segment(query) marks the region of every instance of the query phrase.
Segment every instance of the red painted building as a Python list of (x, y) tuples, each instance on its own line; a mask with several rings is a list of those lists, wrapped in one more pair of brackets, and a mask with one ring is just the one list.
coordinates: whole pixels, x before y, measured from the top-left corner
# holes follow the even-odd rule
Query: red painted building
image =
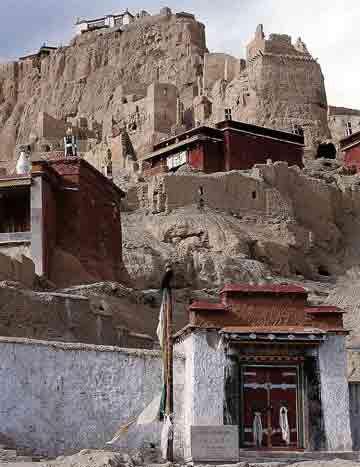
[(346, 167), (352, 168), (356, 168), (356, 172), (360, 172), (360, 131), (359, 131), (345, 138), (340, 141), (340, 148), (342, 152), (343, 150), (344, 156), (344, 163)]
[(304, 137), (299, 135), (248, 124), (230, 120), (217, 123), (216, 128), (204, 127), (199, 127), (168, 139), (154, 146), (154, 151), (144, 158), (143, 168), (145, 175), (155, 175), (175, 170), (183, 164), (187, 164), (194, 168), (208, 173), (223, 171), (251, 169), (254, 164), (265, 163), (269, 158), (273, 161), (284, 161), (291, 165), (297, 165), (303, 168), (303, 160)]
[(22, 251), (34, 261), (37, 275), (46, 277), (59, 286), (64, 286), (101, 280), (126, 281), (127, 276), (122, 260), (122, 244), (120, 206), (123, 193), (117, 186), (84, 160), (79, 158), (50, 157), (49, 160), (34, 161), (30, 176), (11, 176), (0, 178), (1, 199), (6, 199), (5, 205), (13, 199), (18, 200), (17, 218), (10, 211), (8, 219), (3, 217), (0, 235), (0, 250), (6, 253), (9, 249)]
[[(193, 370), (194, 391), (202, 388), (201, 398), (213, 400), (215, 389), (222, 394), (221, 385), (217, 386), (217, 378), (207, 380), (206, 375), (224, 375), (224, 404), (218, 403), (218, 424), (231, 425), (238, 428), (240, 448), (244, 449), (275, 450), (318, 450), (345, 449), (344, 439), (351, 450), (350, 441), (345, 342), (347, 332), (343, 326), (343, 311), (335, 306), (311, 306), (308, 301), (308, 293), (304, 288), (293, 285), (261, 285), (236, 284), (225, 286), (220, 292), (219, 302), (195, 301), (189, 307), (189, 324), (175, 335), (175, 342), (183, 348), (189, 363), (194, 356), (191, 349), (198, 349), (201, 361), (193, 365)], [(333, 362), (334, 369), (340, 367), (339, 391), (343, 395), (335, 401), (327, 389), (335, 377), (327, 362)], [(339, 430), (334, 428), (333, 417), (341, 405), (344, 423)], [(201, 408), (201, 423), (206, 424), (203, 413), (207, 409)], [(340, 438), (332, 445), (329, 439), (333, 436)], [(194, 397), (193, 405), (202, 404)], [(221, 358), (224, 351), (225, 364)]]

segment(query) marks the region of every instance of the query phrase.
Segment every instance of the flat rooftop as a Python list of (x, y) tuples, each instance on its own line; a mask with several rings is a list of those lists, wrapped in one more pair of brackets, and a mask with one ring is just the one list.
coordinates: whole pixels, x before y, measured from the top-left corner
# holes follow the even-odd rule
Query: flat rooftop
[(208, 140), (224, 142), (224, 131), (229, 130), (240, 132), (261, 137), (275, 139), (287, 143), (304, 146), (304, 136), (292, 133), (232, 120), (225, 120), (216, 124), (216, 127), (200, 126), (166, 139), (154, 145), (153, 152), (146, 156), (143, 160), (148, 160), (162, 155), (170, 151), (184, 149), (189, 145), (204, 140)]

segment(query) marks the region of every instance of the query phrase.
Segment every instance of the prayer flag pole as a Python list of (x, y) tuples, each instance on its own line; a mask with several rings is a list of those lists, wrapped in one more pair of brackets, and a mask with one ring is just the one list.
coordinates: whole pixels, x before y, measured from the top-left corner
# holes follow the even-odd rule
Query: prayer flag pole
[[(173, 422), (173, 411), (174, 407), (173, 398), (173, 340), (172, 336), (173, 332), (173, 319), (172, 300), (172, 296), (171, 289), (169, 289), (169, 294), (168, 301), (166, 309), (166, 341), (166, 368), (167, 366), (166, 375), (166, 414)], [(173, 462), (173, 430), (170, 430), (169, 435), (168, 442), (167, 457), (166, 461)]]
[(163, 321), (163, 332), (164, 340), (163, 344), (164, 360), (164, 379), (166, 399), (165, 400), (165, 424), (166, 430), (164, 433), (167, 439), (167, 443), (166, 456), (163, 454), (168, 462), (173, 462), (173, 412), (174, 408), (173, 397), (173, 342), (172, 338), (173, 330), (173, 300), (170, 281), (173, 279), (173, 272), (171, 266), (168, 264), (161, 283), (161, 289), (163, 297), (166, 297)]

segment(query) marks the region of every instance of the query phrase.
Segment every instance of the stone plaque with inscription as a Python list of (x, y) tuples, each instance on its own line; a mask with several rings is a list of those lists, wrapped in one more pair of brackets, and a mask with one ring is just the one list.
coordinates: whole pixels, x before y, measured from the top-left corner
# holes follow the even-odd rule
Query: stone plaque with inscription
[(197, 463), (227, 463), (225, 462), (235, 463), (239, 461), (239, 430), (238, 426), (223, 425), (213, 426), (190, 426), (190, 458), (186, 461)]

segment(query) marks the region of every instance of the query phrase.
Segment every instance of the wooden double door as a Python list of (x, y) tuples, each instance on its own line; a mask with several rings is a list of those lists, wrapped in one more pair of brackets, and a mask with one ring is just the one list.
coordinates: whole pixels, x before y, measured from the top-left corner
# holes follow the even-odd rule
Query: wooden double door
[(240, 434), (242, 447), (261, 449), (283, 448), (292, 449), (300, 447), (302, 410), (299, 401), (299, 366), (243, 365), (241, 369), (241, 407)]

